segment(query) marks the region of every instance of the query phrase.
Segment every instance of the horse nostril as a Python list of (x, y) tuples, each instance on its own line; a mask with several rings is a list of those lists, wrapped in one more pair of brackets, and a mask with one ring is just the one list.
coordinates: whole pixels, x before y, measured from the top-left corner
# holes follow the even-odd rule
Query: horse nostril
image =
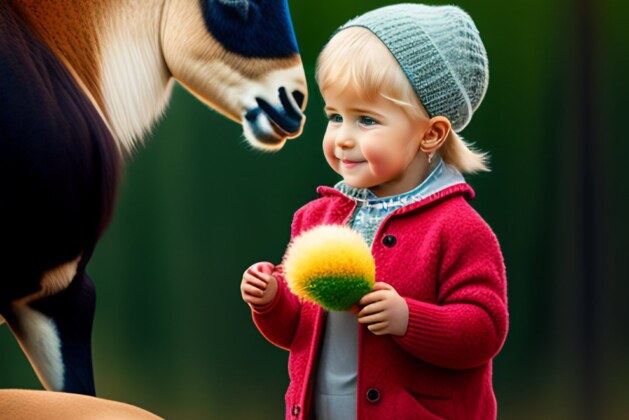
[(302, 108), (305, 99), (305, 95), (301, 92), (297, 90), (296, 90), (292, 92), (292, 95), (300, 109)]
[(245, 119), (253, 123), (254, 122), (255, 122), (260, 112), (262, 112), (260, 108), (257, 108), (250, 110), (245, 113)]

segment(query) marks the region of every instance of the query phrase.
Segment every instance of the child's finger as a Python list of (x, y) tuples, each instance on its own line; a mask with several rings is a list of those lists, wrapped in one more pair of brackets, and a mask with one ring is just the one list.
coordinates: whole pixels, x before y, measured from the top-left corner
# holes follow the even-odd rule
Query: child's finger
[(262, 278), (262, 274), (260, 271), (256, 271), (254, 267), (249, 267), (245, 273), (245, 274), (250, 276), (253, 277), (261, 279)]
[(379, 322), (381, 323), (372, 324), (367, 326), (368, 329), (373, 333), (377, 335), (385, 334), (388, 324), (385, 322)]
[(386, 290), (393, 290), (393, 288), (390, 284), (383, 282), (376, 282), (373, 287), (372, 290), (373, 291)]
[(268, 283), (273, 275), (263, 273), (259, 271), (256, 271), (252, 269), (248, 269), (246, 273), (256, 278)]
[(359, 311), (358, 316), (361, 317), (374, 314), (379, 313), (383, 311), (383, 305), (379, 304), (379, 302), (375, 302), (364, 307)]
[(252, 297), (250, 296), (245, 299), (245, 302), (251, 305), (256, 306), (260, 306), (264, 304), (261, 299), (262, 298), (256, 297)]
[(259, 272), (251, 271), (248, 270), (245, 274), (246, 278), (257, 279), (267, 284), (270, 279), (270, 276)]
[(266, 262), (260, 262), (256, 264), (254, 264), (253, 268), (258, 272), (265, 274), (272, 274), (273, 271), (275, 267), (272, 263), (268, 262), (264, 261)]
[(371, 315), (359, 317), (358, 322), (362, 324), (372, 324), (376, 323), (381, 322), (385, 319), (384, 318), (381, 313), (377, 313)]
[(262, 290), (264, 290), (268, 287), (268, 282), (266, 282), (258, 278), (252, 276), (246, 275), (245, 274), (244, 279), (245, 283), (250, 284)]
[(263, 283), (258, 280), (255, 281), (257, 282), (247, 282), (246, 284), (254, 288), (263, 292), (267, 289), (267, 284), (265, 283)]
[(264, 290), (254, 286), (247, 283), (243, 285), (242, 290), (246, 295), (249, 295), (255, 297), (260, 297), (264, 295)]
[(374, 291), (370, 292), (362, 297), (359, 302), (360, 306), (365, 306), (378, 301), (385, 299), (386, 295), (389, 292), (386, 290), (377, 290), (379, 291)]

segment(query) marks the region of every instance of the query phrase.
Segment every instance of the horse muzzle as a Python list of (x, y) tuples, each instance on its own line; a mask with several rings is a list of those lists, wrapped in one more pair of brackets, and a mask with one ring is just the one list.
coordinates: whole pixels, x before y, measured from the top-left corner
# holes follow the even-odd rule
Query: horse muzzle
[(246, 135), (254, 147), (266, 150), (280, 150), (286, 139), (297, 137), (301, 134), (305, 121), (305, 116), (302, 111), (305, 105), (306, 94), (297, 89), (289, 93), (285, 87), (279, 87), (276, 98), (272, 102), (260, 97), (255, 97), (256, 107), (249, 109), (244, 113), (243, 124)]

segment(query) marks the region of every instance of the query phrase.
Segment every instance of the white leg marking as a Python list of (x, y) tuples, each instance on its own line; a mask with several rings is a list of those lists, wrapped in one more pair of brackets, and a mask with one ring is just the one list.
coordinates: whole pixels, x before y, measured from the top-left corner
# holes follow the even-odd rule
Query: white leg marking
[(18, 321), (20, 334), (16, 334), (21, 347), (31, 363), (37, 374), (40, 380), (48, 390), (62, 390), (64, 385), (64, 369), (61, 352), (61, 344), (56, 326), (51, 320), (40, 313), (24, 305), (15, 304), (12, 308)]

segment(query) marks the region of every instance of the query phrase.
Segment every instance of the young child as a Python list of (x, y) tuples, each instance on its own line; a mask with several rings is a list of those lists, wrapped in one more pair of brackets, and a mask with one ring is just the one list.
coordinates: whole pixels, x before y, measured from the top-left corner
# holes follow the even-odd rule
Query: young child
[(264, 261), (247, 268), (241, 283), (242, 298), (250, 305), (256, 326), (270, 342), (289, 351), (290, 385), (286, 394), (286, 417), (326, 419), (496, 419), (496, 403), (492, 385), (492, 360), (503, 346), (508, 326), (504, 264), (497, 240), (487, 224), (467, 203), (475, 194), (460, 174), (486, 170), (485, 155), (471, 150), (456, 133), (466, 127), (485, 94), (488, 80), (487, 55), (472, 19), (458, 7), (403, 4), (377, 9), (349, 21), (334, 34), (318, 58), (317, 77), (329, 122), (323, 141), (324, 154), (331, 168), (344, 178), (334, 188), (319, 187), (320, 198), (305, 205), (294, 215), (292, 237), (319, 224), (348, 224), (363, 235), (371, 246), (376, 265), (376, 287), (359, 301), (358, 313), (325, 311), (318, 306), (298, 299), (288, 290), (280, 267)]

